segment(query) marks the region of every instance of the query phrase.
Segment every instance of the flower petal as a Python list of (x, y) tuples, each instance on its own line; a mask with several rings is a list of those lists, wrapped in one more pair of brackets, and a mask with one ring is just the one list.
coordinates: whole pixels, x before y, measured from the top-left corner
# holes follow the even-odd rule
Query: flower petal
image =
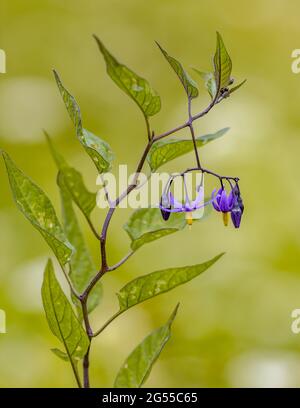
[(228, 207), (228, 211), (230, 211), (232, 209), (235, 202), (235, 195), (233, 191), (231, 190), (228, 196), (227, 201)]
[(228, 212), (228, 203), (227, 194), (225, 190), (226, 189), (223, 189), (221, 195), (221, 197), (219, 203), (219, 207), (222, 212)]
[(216, 194), (215, 196), (216, 189), (214, 189), (212, 193), (211, 199), (212, 203), (213, 206), (215, 210), (219, 212), (220, 210), (220, 208), (218, 202), (216, 200)]
[(242, 210), (238, 207), (234, 207), (231, 211), (231, 216), (232, 222), (235, 228), (239, 228), (242, 216)]
[(196, 198), (193, 202), (193, 204), (194, 208), (198, 208), (197, 207), (200, 203), (200, 202), (204, 201), (204, 188), (201, 186), (199, 190), (198, 194)]

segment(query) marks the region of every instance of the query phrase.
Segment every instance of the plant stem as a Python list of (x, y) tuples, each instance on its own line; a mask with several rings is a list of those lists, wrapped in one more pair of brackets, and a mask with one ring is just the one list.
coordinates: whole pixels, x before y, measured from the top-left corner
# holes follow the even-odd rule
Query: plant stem
[[(80, 299), (82, 310), (83, 318), (87, 335), (88, 335), (90, 341), (90, 343), (93, 336), (93, 332), (89, 321), (87, 305), (87, 297), (85, 298), (80, 297)], [(89, 346), (83, 360), (83, 384), (84, 388), (88, 388), (90, 387), (89, 376), (89, 360), (90, 344)]]
[(69, 266), (70, 270), (68, 271), (66, 271), (65, 267), (61, 263), (61, 268), (64, 276), (67, 282), (71, 292), (75, 298), (79, 299), (80, 297), (80, 295), (76, 292), (75, 288), (74, 288), (72, 283), (70, 277), (71, 266)]
[(130, 251), (127, 255), (114, 265), (108, 268), (108, 271), (112, 271), (117, 269), (127, 261), (134, 253), (134, 251)]
[(146, 125), (147, 131), (148, 141), (150, 141), (152, 137), (151, 133), (151, 129), (149, 121), (149, 118), (145, 115), (144, 114)]
[(92, 232), (97, 239), (100, 240), (100, 237), (93, 224), (89, 217), (85, 216), (85, 217)]
[(71, 357), (70, 361), (72, 368), (76, 381), (78, 388), (82, 388), (81, 380), (80, 379), (76, 365), (75, 365), (73, 360), (72, 359)]
[(188, 121), (183, 124), (173, 129), (163, 133), (159, 135), (154, 137), (153, 140), (155, 142), (161, 139), (179, 131), (189, 126), (189, 122)]
[(83, 366), (83, 382), (84, 388), (90, 388), (89, 375), (89, 357), (90, 345), (89, 347), (85, 356), (84, 355)]
[(201, 166), (198, 152), (197, 147), (193, 125), (193, 121), (191, 109), (191, 104), (192, 100), (189, 96), (188, 101), (188, 109), (189, 123), (189, 127), (192, 138), (194, 149), (196, 160), (198, 168), (201, 168)]
[[(189, 118), (187, 122), (157, 136), (150, 132), (151, 130), (148, 118), (145, 116), (147, 130), (148, 142), (144, 150), (141, 158), (139, 162), (132, 182), (127, 188), (114, 202), (110, 203), (110, 206), (103, 224), (101, 233), (99, 236), (90, 220), (88, 221), (94, 234), (100, 240), (101, 262), (101, 266), (99, 271), (92, 279), (82, 294), (78, 296), (81, 303), (83, 316), (86, 332), (91, 342), (94, 337), (98, 336), (106, 327), (120, 315), (124, 311), (119, 311), (112, 316), (99, 330), (93, 333), (89, 320), (87, 308), (87, 303), (88, 297), (91, 291), (97, 283), (102, 278), (105, 273), (116, 269), (123, 265), (133, 253), (132, 251), (116, 264), (110, 267), (107, 260), (106, 243), (108, 229), (113, 215), (120, 202), (129, 195), (131, 191), (135, 189), (138, 185), (138, 178), (146, 160), (148, 154), (153, 144), (158, 141), (189, 126), (194, 145), (198, 168), (201, 168), (196, 143), (193, 126), (193, 122), (197, 119), (207, 114), (215, 104), (220, 102), (222, 98), (212, 101), (208, 107), (198, 114), (192, 117), (191, 108), (191, 101), (189, 98), (189, 104), (188, 108)], [(90, 388), (89, 377), (89, 356), (91, 343), (90, 344), (83, 361), (83, 384), (85, 388)]]
[(118, 311), (118, 312), (114, 314), (111, 318), (108, 319), (102, 327), (93, 334), (93, 337), (95, 337), (97, 336), (104, 331), (105, 328), (111, 323), (119, 316), (124, 312), (122, 311)]
[(206, 173), (216, 177), (220, 179), (221, 180), (223, 179), (228, 180), (232, 180), (236, 182), (240, 181), (238, 177), (224, 176), (219, 175), (219, 174), (207, 169), (200, 167), (196, 167), (194, 168), (190, 168), (184, 171), (184, 173), (181, 173), (181, 175), (189, 172), (198, 170), (204, 173)]
[(88, 316), (87, 302), (87, 298), (82, 299), (81, 297), (80, 299), (82, 308), (83, 318), (87, 334), (90, 339), (93, 335), (93, 332), (91, 328)]

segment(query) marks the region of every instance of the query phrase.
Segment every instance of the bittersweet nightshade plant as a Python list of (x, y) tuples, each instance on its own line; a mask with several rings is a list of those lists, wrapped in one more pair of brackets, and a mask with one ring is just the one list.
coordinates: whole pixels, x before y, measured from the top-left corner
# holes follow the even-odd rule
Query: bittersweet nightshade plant
[[(5, 162), (12, 191), (16, 204), (25, 216), (47, 241), (59, 263), (70, 289), (70, 296), (66, 295), (57, 280), (51, 258), (46, 264), (42, 289), (42, 299), (49, 327), (60, 342), (63, 350), (55, 348), (51, 350), (61, 359), (70, 362), (78, 387), (89, 387), (90, 351), (93, 339), (100, 334), (119, 316), (132, 307), (172, 289), (195, 278), (213, 265), (224, 254), (219, 254), (209, 261), (191, 266), (173, 267), (137, 277), (118, 291), (119, 310), (99, 329), (90, 326), (90, 313), (98, 306), (102, 296), (102, 277), (119, 268), (143, 245), (185, 228), (186, 224), (191, 224), (192, 212), (203, 206), (210, 205), (227, 216), (230, 211), (234, 227), (239, 228), (244, 208), (237, 177), (223, 176), (205, 168), (201, 164), (198, 149), (207, 143), (222, 136), (228, 129), (223, 129), (213, 134), (197, 137), (194, 130), (194, 122), (205, 115), (216, 105), (228, 97), (244, 83), (234, 86), (231, 76), (232, 64), (220, 34), (217, 32), (217, 44), (213, 62), (213, 72), (205, 73), (195, 70), (203, 78), (210, 97), (210, 102), (204, 110), (196, 114), (192, 114), (192, 102), (199, 94), (197, 83), (190, 77), (179, 61), (172, 57), (159, 45), (159, 49), (178, 77), (186, 92), (188, 118), (184, 123), (160, 135), (151, 129), (150, 118), (161, 110), (161, 99), (147, 81), (119, 62), (107, 49), (98, 37), (94, 36), (105, 61), (108, 75), (137, 105), (143, 114), (146, 126), (147, 142), (136, 169), (135, 176), (126, 190), (110, 203), (104, 222), (100, 229), (92, 223), (91, 215), (96, 206), (96, 193), (88, 191), (79, 171), (70, 166), (53, 145), (50, 137), (46, 134), (50, 150), (58, 169), (57, 182), (60, 191), (62, 210), (62, 225), (49, 198), (35, 183), (20, 170), (6, 152), (2, 153)], [(194, 171), (214, 177), (220, 182), (220, 189), (205, 201), (202, 181), (197, 187), (195, 200), (187, 196), (184, 203), (178, 202), (171, 192), (172, 175), (156, 208), (142, 208), (134, 211), (124, 228), (131, 240), (131, 249), (126, 256), (114, 265), (110, 265), (107, 247), (107, 236), (111, 220), (118, 206), (138, 185), (138, 175), (147, 162), (152, 173), (171, 160), (191, 151), (195, 154), (196, 167), (188, 167), (178, 175), (184, 178), (187, 173)], [(114, 387), (141, 387), (150, 373), (151, 369), (171, 335), (171, 327), (178, 309), (177, 305), (166, 323), (148, 335), (131, 353), (119, 370), (114, 383)], [(55, 80), (74, 127), (78, 140), (95, 165), (98, 174), (102, 175), (111, 170), (114, 155), (109, 144), (84, 127), (79, 105), (63, 84), (58, 74), (54, 71)], [(74, 204), (80, 209), (100, 246), (101, 262), (95, 266), (87, 247), (74, 210)], [(185, 127), (190, 130), (191, 139), (168, 138)]]

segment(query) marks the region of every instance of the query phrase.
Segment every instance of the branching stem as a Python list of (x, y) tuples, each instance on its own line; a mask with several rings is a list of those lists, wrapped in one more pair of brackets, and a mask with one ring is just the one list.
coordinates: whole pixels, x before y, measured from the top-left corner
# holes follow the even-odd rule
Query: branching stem
[[(122, 265), (133, 255), (133, 251), (128, 254), (113, 266), (109, 266), (106, 249), (107, 235), (108, 229), (113, 215), (120, 202), (129, 195), (131, 191), (137, 188), (139, 174), (142, 170), (149, 152), (154, 143), (185, 128), (189, 127), (193, 142), (197, 164), (197, 168), (205, 172), (209, 172), (201, 167), (195, 138), (195, 134), (193, 126), (193, 122), (207, 114), (212, 109), (214, 105), (220, 102), (222, 98), (213, 101), (201, 112), (193, 117), (191, 110), (191, 100), (188, 101), (188, 120), (184, 123), (176, 127), (157, 136), (151, 131), (149, 119), (145, 116), (147, 131), (148, 141), (137, 167), (133, 180), (124, 192), (114, 201), (110, 202), (110, 206), (103, 224), (101, 233), (99, 236), (93, 225), (89, 223), (93, 232), (100, 242), (101, 262), (101, 266), (98, 272), (92, 279), (83, 292), (79, 297), (81, 303), (84, 322), (86, 331), (90, 341), (97, 336), (112, 322), (123, 312), (121, 310), (116, 313), (97, 331), (93, 333), (89, 320), (87, 306), (88, 296), (94, 287), (106, 273), (117, 269)], [(90, 346), (83, 360), (83, 384), (86, 389), (90, 386), (89, 377), (89, 358)]]

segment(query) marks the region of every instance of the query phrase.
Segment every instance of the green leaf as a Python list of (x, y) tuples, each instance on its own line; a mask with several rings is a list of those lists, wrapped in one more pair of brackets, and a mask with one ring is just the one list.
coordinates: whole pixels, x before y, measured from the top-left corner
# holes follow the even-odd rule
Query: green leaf
[(56, 256), (62, 266), (68, 262), (72, 253), (72, 246), (68, 241), (58, 220), (53, 206), (51, 202), (44, 192), (29, 178), (19, 169), (17, 167), (6, 152), (2, 153), (5, 163), (14, 199), (18, 207), (25, 216), (31, 223), (42, 235), (52, 249)]
[[(69, 359), (72, 362), (83, 358), (86, 353), (89, 346), (89, 338), (75, 315), (73, 310), (69, 302), (61, 288), (55, 276), (51, 260), (48, 260), (44, 274), (44, 278), (42, 286), (42, 294), (43, 304), (49, 326), (52, 332), (61, 342), (64, 346)], [(55, 354), (59, 354), (56, 351)]]
[(230, 94), (234, 92), (240, 88), (247, 80), (246, 79), (242, 81), (242, 82), (235, 86), (230, 88), (229, 91)]
[(161, 108), (161, 101), (159, 95), (152, 89), (147, 80), (139, 76), (126, 66), (118, 62), (115, 57), (111, 54), (97, 36), (93, 35), (96, 41), (100, 51), (105, 59), (107, 72), (110, 77), (117, 85), (123, 91), (138, 105), (146, 117), (152, 116), (159, 112)]
[(114, 387), (117, 388), (137, 388), (141, 387), (148, 377), (154, 364), (160, 355), (164, 347), (170, 338), (171, 334), (171, 326), (176, 316), (179, 305), (178, 304), (166, 324), (154, 331), (149, 335), (133, 350), (120, 369), (115, 380)]
[[(147, 160), (150, 166), (152, 172), (156, 171), (160, 167), (168, 162), (189, 152), (193, 150), (194, 148), (192, 140), (188, 139), (181, 139), (171, 138), (169, 139), (164, 139), (160, 140), (153, 144), (147, 157)], [(201, 147), (205, 145), (209, 142), (214, 140), (224, 135), (230, 128), (224, 128), (214, 133), (201, 136), (196, 138), (197, 147)]]
[(108, 172), (111, 168), (113, 158), (113, 154), (110, 147), (108, 143), (104, 141), (97, 136), (87, 130), (83, 128), (81, 114), (80, 109), (75, 99), (68, 91), (63, 85), (59, 77), (58, 73), (54, 70), (54, 75), (60, 92), (70, 117), (74, 125), (76, 130), (76, 134), (79, 141), (90, 157), (94, 163), (99, 173)]
[(123, 227), (128, 234), (131, 240), (131, 246), (132, 250), (136, 250), (145, 244), (158, 239), (182, 229), (186, 226), (186, 222), (184, 213), (173, 213), (168, 222), (164, 221), (158, 208), (143, 208), (137, 210), (132, 214), (127, 223)]
[(114, 156), (108, 143), (104, 141), (86, 129), (82, 129), (82, 133), (79, 137), (81, 143), (90, 157), (93, 161), (97, 169), (100, 174), (106, 172), (110, 171), (111, 167), (112, 167), (112, 163)]
[(184, 69), (180, 62), (171, 56), (157, 43), (158, 46), (165, 57), (177, 75), (181, 82), (189, 98), (194, 98), (198, 96), (198, 91), (196, 82), (194, 81)]
[(124, 311), (146, 300), (167, 292), (176, 287), (187, 282), (201, 274), (209, 268), (225, 254), (222, 253), (205, 263), (189, 266), (165, 269), (148, 274), (134, 279), (122, 288), (117, 295), (119, 301), (120, 311)]
[(74, 168), (68, 165), (64, 158), (57, 152), (48, 134), (45, 132), (49, 147), (53, 157), (56, 163), (58, 168), (63, 174), (64, 181), (69, 193), (71, 194), (73, 200), (88, 220), (90, 217), (91, 213), (96, 205), (96, 193), (93, 193), (88, 190), (85, 185), (81, 173)]
[[(66, 185), (64, 173), (60, 172), (58, 175), (57, 181), (60, 191), (63, 213), (63, 223), (65, 232), (74, 249), (70, 262), (70, 278), (77, 293), (82, 293), (92, 278), (96, 275), (97, 271), (87, 247), (75, 214), (72, 203), (72, 198)], [(100, 281), (94, 288), (90, 294), (88, 300), (88, 312), (91, 312), (100, 302), (102, 295), (102, 286)], [(75, 305), (78, 306), (78, 299), (74, 298)]]
[(56, 348), (50, 350), (56, 355), (56, 356), (65, 361), (69, 361), (69, 359), (68, 354)]
[[(168, 221), (163, 220), (160, 209), (158, 208), (141, 208), (134, 211), (127, 222), (123, 227), (128, 234), (131, 240), (131, 249), (135, 251), (143, 245), (163, 237), (181, 230), (185, 228), (187, 224), (186, 220), (185, 213), (172, 213)], [(204, 209), (204, 213), (202, 217), (193, 221), (197, 222), (202, 220), (208, 216), (212, 207), (208, 205)], [(209, 201), (210, 197), (205, 199), (205, 201)]]
[(212, 100), (216, 97), (217, 91), (217, 87), (215, 77), (213, 73), (202, 72), (197, 69), (194, 68), (193, 70), (205, 81), (205, 86)]
[(225, 88), (230, 85), (231, 79), (232, 63), (229, 55), (226, 49), (223, 41), (221, 36), (217, 31), (217, 41), (216, 50), (215, 54), (214, 59), (215, 78), (217, 86), (217, 95), (219, 95), (220, 90)]

